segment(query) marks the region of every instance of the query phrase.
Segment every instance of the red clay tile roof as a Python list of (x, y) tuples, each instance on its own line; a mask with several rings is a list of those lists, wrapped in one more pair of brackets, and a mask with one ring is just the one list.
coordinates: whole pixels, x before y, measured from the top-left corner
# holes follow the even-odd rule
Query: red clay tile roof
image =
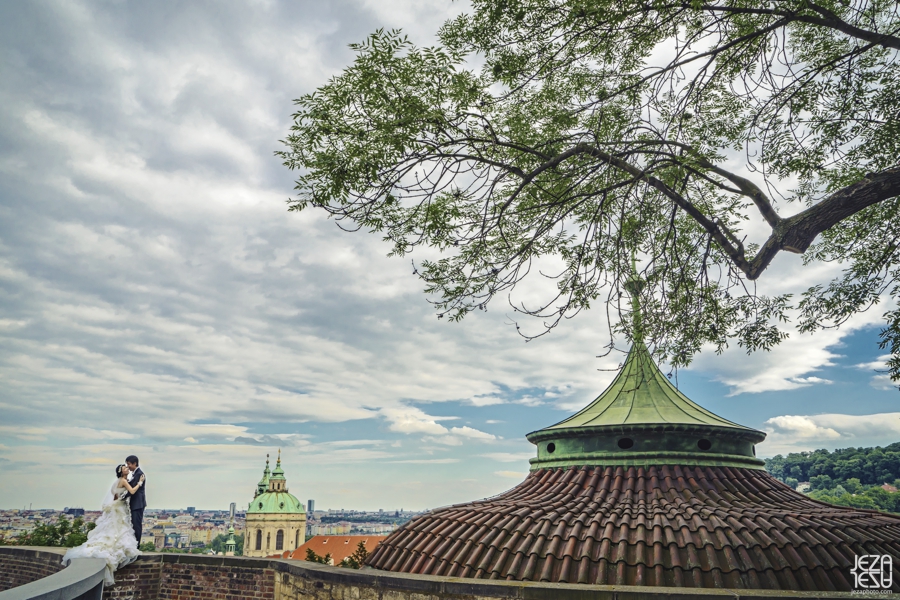
[(335, 564), (339, 564), (343, 560), (355, 552), (359, 543), (363, 542), (366, 549), (369, 553), (373, 552), (380, 542), (384, 540), (387, 536), (371, 535), (343, 536), (329, 536), (319, 535), (311, 538), (292, 552), (286, 552), (283, 557), (300, 560), (306, 560), (307, 549), (311, 549), (320, 557), (330, 553)]
[[(815, 501), (789, 488), (761, 470), (730, 467), (686, 467), (665, 465), (648, 467), (590, 467), (534, 470), (521, 485), (491, 499), (439, 509), (415, 518), (386, 538), (366, 562), (369, 566), (390, 571), (458, 577), (600, 584), (828, 591), (852, 589), (854, 557), (859, 554), (888, 554), (900, 565), (900, 517), (871, 511), (838, 507)], [(893, 591), (900, 591), (900, 578), (895, 575)]]

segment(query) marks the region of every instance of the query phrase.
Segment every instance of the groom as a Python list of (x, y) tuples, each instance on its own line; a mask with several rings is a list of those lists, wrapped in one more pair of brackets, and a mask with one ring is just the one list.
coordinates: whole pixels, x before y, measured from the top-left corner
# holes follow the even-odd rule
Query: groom
[(146, 505), (145, 488), (146, 490), (146, 479), (142, 471), (139, 466), (139, 458), (133, 454), (124, 459), (130, 471), (127, 480), (134, 485), (144, 477), (144, 482), (130, 497), (131, 521), (135, 537), (139, 546), (141, 540), (143, 515)]

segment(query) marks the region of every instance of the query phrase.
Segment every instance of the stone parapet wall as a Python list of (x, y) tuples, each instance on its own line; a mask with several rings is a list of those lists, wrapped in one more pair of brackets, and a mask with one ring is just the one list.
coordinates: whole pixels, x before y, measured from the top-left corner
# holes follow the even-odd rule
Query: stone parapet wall
[(45, 548), (21, 546), (2, 547), (4, 552), (0, 552), (0, 592), (16, 587), (53, 575), (64, 568), (61, 561), (66, 548)]
[(276, 561), (275, 600), (558, 600), (748, 600), (856, 598), (851, 592), (809, 592), (633, 586), (615, 586), (470, 579), (393, 573), (371, 569), (356, 570), (339, 568), (301, 561)]
[[(116, 571), (116, 585), (103, 591), (107, 600), (475, 600), (689, 600), (693, 599), (772, 600), (779, 598), (855, 598), (851, 592), (793, 592), (787, 591), (610, 586), (471, 579), (392, 573), (373, 569), (353, 570), (295, 560), (214, 556), (167, 553), (155, 553), (142, 555), (136, 562)], [(34, 575), (45, 568), (49, 576), (57, 566), (61, 553), (51, 549), (0, 547), (0, 572), (5, 578), (10, 568)]]
[(116, 585), (106, 590), (103, 597), (109, 600), (275, 600), (275, 571), (271, 560), (263, 559), (170, 553), (143, 554), (135, 563), (115, 571)]
[(159, 600), (274, 600), (275, 596), (274, 582), (276, 574), (272, 568), (244, 567), (231, 561), (227, 564), (214, 565), (200, 564), (165, 564), (160, 582)]
[(159, 557), (144, 555), (138, 561), (119, 570), (115, 573), (116, 585), (104, 590), (104, 599), (109, 600), (157, 600), (160, 596), (160, 587), (163, 563)]

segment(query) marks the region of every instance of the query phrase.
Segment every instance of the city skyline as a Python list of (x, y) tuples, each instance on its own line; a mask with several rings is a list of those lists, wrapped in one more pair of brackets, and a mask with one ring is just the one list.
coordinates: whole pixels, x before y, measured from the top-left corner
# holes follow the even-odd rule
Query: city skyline
[[(524, 435), (558, 421), (586, 405), (609, 384), (624, 355), (605, 352), (605, 311), (599, 306), (527, 345), (517, 334), (508, 310), (499, 302), (457, 324), (437, 320), (408, 259), (390, 258), (378, 235), (344, 233), (319, 214), (286, 212), (294, 178), (273, 155), (291, 124), (292, 100), (326, 82), (352, 60), (350, 45), (380, 27), (401, 27), (418, 45), (429, 45), (443, 20), (465, 9), (465, 3), (345, 1), (290, 5), (120, 5), (96, 10), (88, 3), (7, 4), (0, 9), (4, 115), (0, 115), (0, 307), (0, 509), (28, 505), (97, 507), (125, 455), (137, 453), (147, 475), (149, 508), (236, 503), (239, 510), (250, 502), (266, 458), (280, 447), (291, 493), (322, 506), (377, 510), (393, 503), (413, 511), (490, 496), (519, 484), (535, 451)], [(769, 432), (759, 456), (821, 448), (883, 445), (900, 439), (897, 391), (884, 374), (877, 325), (890, 304), (885, 301), (836, 330), (793, 336), (770, 353), (747, 354), (735, 346), (718, 356), (708, 348), (672, 378), (689, 398), (727, 419)], [(835, 266), (802, 267), (802, 256), (779, 255), (759, 289), (766, 293), (796, 293), (837, 273)], [(531, 282), (516, 292), (525, 302), (544, 293)]]

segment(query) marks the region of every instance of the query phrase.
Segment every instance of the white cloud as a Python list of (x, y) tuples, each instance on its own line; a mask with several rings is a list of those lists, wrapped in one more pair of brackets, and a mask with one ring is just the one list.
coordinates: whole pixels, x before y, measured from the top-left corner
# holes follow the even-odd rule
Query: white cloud
[[(128, 7), (99, 12), (78, 1), (0, 10), (8, 35), (0, 39), (0, 57), (21, 57), (4, 65), (0, 121), (0, 279), (5, 290), (0, 323), (0, 451), (6, 461), (0, 469), (0, 507), (40, 501), (57, 506), (93, 503), (108, 486), (109, 466), (135, 451), (155, 480), (153, 501), (158, 507), (244, 501), (260, 475), (265, 454), (283, 446), (291, 489), (334, 507), (345, 496), (361, 508), (405, 499), (408, 507), (444, 504), (497, 493), (496, 461), (524, 471), (534, 450), (492, 452), (461, 466), (471, 446), (519, 450), (500, 436), (458, 423), (504, 424), (504, 435), (537, 411), (579, 410), (610, 382), (621, 356), (594, 357), (605, 343), (602, 310), (593, 311), (526, 345), (516, 335), (502, 301), (458, 324), (437, 320), (406, 260), (385, 258), (389, 248), (375, 235), (345, 234), (318, 212), (286, 213), (293, 177), (271, 154), (290, 127), (291, 99), (312, 91), (351, 60), (348, 43), (361, 40), (377, 27), (403, 25), (417, 43), (427, 43), (446, 15), (465, 9), (465, 3), (404, 0), (404, 4), (349, 0), (319, 3), (306, 0), (249, 12), (234, 4), (211, 8), (185, 3), (177, 28)], [(821, 385), (841, 335), (825, 334), (768, 354), (701, 355), (698, 362), (737, 392)], [(774, 281), (804, 285), (821, 279), (821, 272), (792, 266), (777, 259)], [(530, 303), (549, 291), (538, 277), (517, 289), (517, 298)], [(486, 407), (518, 399), (513, 418), (485, 420)], [(416, 406), (453, 401), (465, 420), (431, 414), (449, 411)], [(41, 479), (31, 475), (35, 463), (59, 470)], [(340, 497), (337, 482), (358, 484)], [(818, 428), (845, 429), (814, 420)], [(62, 70), (57, 57), (71, 57)]]
[(528, 474), (527, 472), (523, 472), (511, 471), (504, 470), (502, 471), (495, 471), (494, 474), (500, 477), (513, 479), (522, 480), (526, 478)]
[(873, 376), (869, 382), (870, 386), (876, 389), (885, 391), (890, 390), (892, 391), (897, 389), (900, 384), (896, 381), (892, 380), (890, 376), (885, 374)]
[(803, 416), (786, 415), (767, 419), (766, 424), (771, 426), (781, 433), (794, 436), (798, 438), (814, 439), (819, 440), (840, 438), (841, 434), (833, 428), (818, 426), (812, 417)]
[(834, 382), (830, 380), (812, 376), (809, 377), (793, 377), (789, 378), (789, 381), (799, 384), (802, 386), (808, 385), (819, 384), (829, 385)]
[(397, 464), (451, 464), (460, 462), (460, 459), (456, 458), (441, 458), (439, 459), (417, 459), (395, 460), (390, 462)]
[(448, 433), (448, 429), (436, 422), (439, 420), (455, 419), (455, 417), (437, 417), (428, 415), (419, 409), (414, 407), (389, 407), (381, 410), (381, 414), (390, 421), (389, 430), (408, 434), (412, 433), (441, 434)]
[(536, 452), (521, 452), (517, 453), (509, 452), (495, 452), (491, 453), (487, 453), (480, 455), (489, 459), (500, 462), (522, 462), (527, 463), (528, 459), (536, 457)]
[(422, 439), (422, 442), (438, 444), (449, 446), (459, 446), (463, 445), (463, 440), (459, 437), (452, 435), (445, 435), (443, 436), (427, 436)]
[(900, 440), (900, 412), (863, 415), (833, 414), (805, 415), (784, 415), (771, 418), (766, 421), (767, 440), (757, 448), (761, 455), (767, 456), (823, 448), (830, 449), (853, 446), (871, 446), (886, 445)]
[(450, 429), (450, 433), (454, 435), (472, 439), (483, 440), (496, 440), (497, 436), (466, 426), (461, 427), (454, 427)]
[(468, 400), (473, 406), (480, 407), (488, 406), (506, 403), (506, 399), (499, 395), (493, 395), (487, 394), (472, 397)]
[(892, 380), (887, 373), (887, 362), (890, 358), (889, 354), (879, 356), (875, 361), (867, 362), (856, 364), (855, 367), (864, 371), (873, 371), (878, 373), (870, 378), (870, 385), (874, 388), (880, 390), (892, 390), (898, 388), (898, 383)]

